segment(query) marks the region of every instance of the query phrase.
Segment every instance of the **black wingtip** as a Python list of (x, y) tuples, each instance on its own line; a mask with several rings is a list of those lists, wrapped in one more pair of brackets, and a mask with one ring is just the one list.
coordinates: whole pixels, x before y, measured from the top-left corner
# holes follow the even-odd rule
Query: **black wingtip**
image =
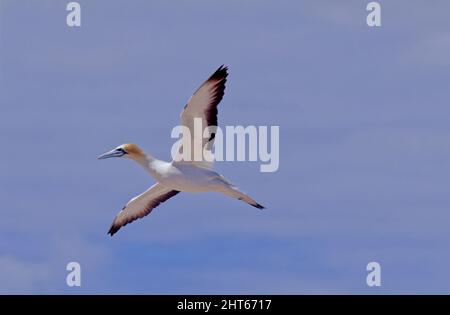
[(121, 228), (113, 225), (112, 225), (109, 230), (107, 234), (111, 236), (111, 237)]
[(255, 205), (251, 205), (261, 210), (264, 209), (266, 209), (266, 207), (262, 206), (262, 205), (258, 203)]
[(225, 79), (228, 75), (228, 67), (224, 65), (221, 65), (211, 76), (208, 80), (220, 80)]

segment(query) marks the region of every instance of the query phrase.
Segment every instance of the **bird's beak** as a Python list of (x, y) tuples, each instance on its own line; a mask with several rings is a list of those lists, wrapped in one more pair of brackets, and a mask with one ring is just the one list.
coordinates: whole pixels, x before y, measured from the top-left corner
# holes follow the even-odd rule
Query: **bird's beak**
[(114, 149), (101, 155), (96, 159), (105, 159), (115, 157), (122, 157), (125, 153), (122, 151), (124, 150)]

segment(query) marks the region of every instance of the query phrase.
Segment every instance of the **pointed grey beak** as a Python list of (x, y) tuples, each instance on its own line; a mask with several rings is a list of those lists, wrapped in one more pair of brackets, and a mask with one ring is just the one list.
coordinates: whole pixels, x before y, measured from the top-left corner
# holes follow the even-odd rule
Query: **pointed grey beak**
[(104, 159), (116, 157), (121, 157), (126, 154), (125, 153), (123, 149), (114, 149), (101, 155), (96, 159)]

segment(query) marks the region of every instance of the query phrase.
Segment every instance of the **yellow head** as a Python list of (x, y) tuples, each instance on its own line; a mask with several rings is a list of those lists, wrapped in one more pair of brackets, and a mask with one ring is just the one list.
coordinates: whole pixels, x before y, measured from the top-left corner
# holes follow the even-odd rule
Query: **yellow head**
[(128, 143), (127, 144), (123, 144), (110, 151), (103, 154), (98, 157), (98, 159), (103, 159), (115, 157), (122, 157), (129, 158), (134, 160), (138, 160), (141, 158), (145, 157), (145, 154), (143, 150), (139, 148), (136, 144)]

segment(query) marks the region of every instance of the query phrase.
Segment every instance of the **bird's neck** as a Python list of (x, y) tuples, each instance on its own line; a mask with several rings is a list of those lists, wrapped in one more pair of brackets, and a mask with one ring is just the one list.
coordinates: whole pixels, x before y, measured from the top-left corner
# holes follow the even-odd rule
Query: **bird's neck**
[(133, 159), (137, 163), (148, 172), (150, 173), (150, 175), (156, 179), (158, 179), (159, 175), (158, 168), (158, 162), (162, 162), (152, 156), (147, 154), (144, 154), (140, 156)]

